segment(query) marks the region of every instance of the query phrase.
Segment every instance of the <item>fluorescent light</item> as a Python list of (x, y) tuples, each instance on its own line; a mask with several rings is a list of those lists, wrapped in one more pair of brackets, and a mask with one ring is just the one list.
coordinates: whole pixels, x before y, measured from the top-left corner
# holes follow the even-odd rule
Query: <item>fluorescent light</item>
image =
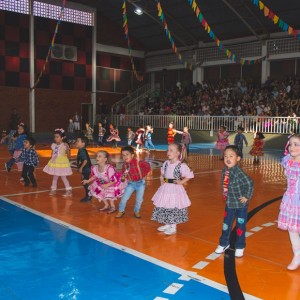
[(142, 15), (143, 14), (143, 10), (141, 8), (137, 7), (136, 7), (134, 11), (134, 13), (138, 15)]

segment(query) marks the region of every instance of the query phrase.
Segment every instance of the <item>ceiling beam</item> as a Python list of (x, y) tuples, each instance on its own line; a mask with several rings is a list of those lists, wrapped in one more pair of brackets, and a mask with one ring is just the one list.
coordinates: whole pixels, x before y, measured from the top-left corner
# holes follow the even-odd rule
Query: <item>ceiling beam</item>
[(240, 1), (242, 4), (247, 10), (255, 19), (261, 27), (263, 31), (268, 37), (270, 36), (270, 32), (267, 28), (261, 21), (259, 17), (258, 17), (256, 13), (254, 13), (252, 9), (251, 10), (248, 4), (249, 3), (245, 3), (247, 2), (242, 0)]
[[(143, 13), (146, 15), (156, 23), (160, 25), (159, 26), (163, 28), (164, 31), (164, 27), (163, 25), (158, 18), (153, 16), (145, 10), (143, 10)], [(172, 31), (172, 36), (184, 46), (187, 46), (186, 42), (183, 39), (173, 32)], [(139, 6), (135, 3), (135, 1), (134, 0), (127, 0), (130, 4), (136, 8)]]
[(229, 4), (227, 0), (222, 0), (222, 1), (231, 11), (235, 13), (238, 17), (250, 31), (255, 36), (256, 36), (257, 39), (261, 41), (262, 40), (261, 38), (256, 32), (250, 24), (242, 17), (238, 11), (236, 11), (236, 10), (230, 3)]

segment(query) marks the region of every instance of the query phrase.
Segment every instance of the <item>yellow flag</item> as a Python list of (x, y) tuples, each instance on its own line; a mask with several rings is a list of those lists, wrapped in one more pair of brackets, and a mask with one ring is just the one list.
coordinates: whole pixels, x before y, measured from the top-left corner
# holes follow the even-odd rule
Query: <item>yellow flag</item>
[(259, 6), (260, 10), (263, 10), (264, 8), (264, 3), (261, 1), (259, 1)]

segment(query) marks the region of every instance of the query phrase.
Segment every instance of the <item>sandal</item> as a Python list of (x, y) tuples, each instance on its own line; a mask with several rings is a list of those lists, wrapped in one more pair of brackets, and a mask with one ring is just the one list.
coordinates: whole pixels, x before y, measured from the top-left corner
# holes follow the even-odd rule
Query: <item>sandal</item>
[(110, 208), (108, 205), (107, 207), (99, 208), (98, 207), (98, 211), (106, 211), (110, 209)]
[(116, 212), (116, 208), (114, 207), (110, 207), (107, 212), (108, 214), (112, 214), (112, 213)]

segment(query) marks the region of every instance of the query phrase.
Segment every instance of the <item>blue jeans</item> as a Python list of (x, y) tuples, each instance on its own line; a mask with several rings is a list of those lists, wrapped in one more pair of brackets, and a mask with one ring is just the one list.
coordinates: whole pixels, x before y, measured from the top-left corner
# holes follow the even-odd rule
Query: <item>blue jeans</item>
[(237, 149), (238, 147), (238, 152), (241, 158), (243, 158), (243, 146), (239, 146), (238, 144)]
[(235, 219), (236, 219), (236, 241), (235, 245), (236, 249), (242, 249), (246, 247), (245, 238), (246, 226), (247, 220), (248, 206), (246, 206), (242, 208), (230, 208), (226, 205), (224, 216), (224, 220), (223, 224), (222, 233), (219, 244), (224, 247), (225, 247), (230, 244), (230, 236), (232, 225)]
[(126, 207), (127, 202), (130, 198), (134, 191), (136, 191), (136, 201), (134, 209), (134, 212), (139, 212), (140, 210), (141, 205), (143, 201), (144, 192), (146, 184), (144, 179), (137, 181), (133, 181), (129, 182), (126, 188), (123, 196), (120, 202), (119, 207), (119, 212), (124, 212)]
[(99, 147), (101, 145), (103, 145), (103, 137), (105, 136), (98, 136), (98, 143)]
[(147, 150), (151, 150), (150, 149), (151, 146), (154, 150), (155, 148), (155, 146), (153, 144), (151, 139), (149, 139), (145, 141), (145, 146)]

